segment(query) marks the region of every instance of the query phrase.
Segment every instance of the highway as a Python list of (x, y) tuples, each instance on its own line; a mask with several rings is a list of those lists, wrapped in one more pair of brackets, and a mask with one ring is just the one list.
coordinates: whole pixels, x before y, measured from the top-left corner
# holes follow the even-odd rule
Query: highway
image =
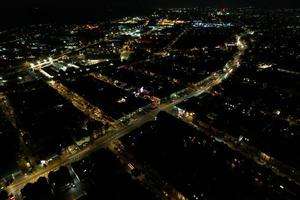
[(23, 187), (28, 183), (32, 183), (36, 181), (39, 177), (46, 177), (50, 171), (55, 171), (59, 169), (59, 167), (68, 165), (72, 163), (80, 160), (94, 152), (98, 150), (107, 146), (111, 142), (124, 136), (125, 135), (130, 133), (137, 128), (141, 127), (145, 123), (155, 120), (157, 114), (161, 111), (166, 111), (186, 100), (199, 95), (208, 91), (213, 87), (219, 84), (224, 80), (231, 76), (239, 66), (241, 56), (243, 55), (247, 47), (245, 44), (240, 41), (240, 37), (237, 37), (238, 52), (234, 55), (233, 59), (228, 62), (224, 67), (224, 69), (214, 73), (204, 80), (189, 87), (184, 90), (180, 91), (181, 97), (167, 101), (154, 108), (148, 112), (138, 112), (130, 118), (132, 119), (127, 126), (120, 126), (117, 128), (109, 129), (104, 136), (99, 138), (85, 148), (77, 151), (76, 153), (63, 156), (58, 160), (54, 161), (46, 166), (38, 170), (35, 170), (32, 174), (18, 178), (10, 185), (6, 188), (8, 192), (14, 194), (18, 194)]

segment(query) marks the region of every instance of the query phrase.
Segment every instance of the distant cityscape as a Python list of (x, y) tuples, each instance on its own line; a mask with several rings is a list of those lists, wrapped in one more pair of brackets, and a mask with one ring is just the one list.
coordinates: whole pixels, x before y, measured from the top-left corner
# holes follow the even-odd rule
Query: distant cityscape
[(300, 9), (257, 9), (250, 7), (225, 9), (207, 8), (184, 8), (156, 9), (152, 14), (124, 17), (99, 22), (58, 24), (54, 23), (44, 23), (1, 29), (0, 36), (0, 200), (87, 200), (102, 199), (117, 200), (121, 199), (154, 200), (217, 200), (221, 199), (244, 200), (298, 200), (300, 195), (300, 46)]

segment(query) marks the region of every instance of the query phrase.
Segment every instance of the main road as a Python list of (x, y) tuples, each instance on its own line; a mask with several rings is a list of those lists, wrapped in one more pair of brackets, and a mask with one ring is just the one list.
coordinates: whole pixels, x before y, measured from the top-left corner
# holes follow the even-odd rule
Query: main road
[(18, 194), (20, 191), (26, 184), (35, 182), (38, 178), (43, 177), (47, 177), (49, 172), (58, 170), (61, 166), (65, 166), (80, 160), (86, 157), (92, 153), (98, 150), (107, 146), (112, 141), (120, 138), (147, 123), (156, 119), (157, 114), (161, 111), (167, 111), (171, 109), (171, 108), (192, 97), (197, 96), (208, 91), (213, 87), (219, 84), (224, 80), (230, 76), (239, 66), (241, 56), (243, 55), (247, 47), (242, 41), (241, 43), (240, 37), (237, 37), (238, 52), (234, 55), (233, 59), (228, 62), (224, 67), (224, 69), (212, 74), (212, 75), (188, 88), (181, 90), (179, 94), (176, 99), (172, 99), (165, 102), (154, 108), (149, 111), (139, 112), (131, 117), (132, 120), (126, 126), (124, 125), (116, 129), (108, 130), (105, 135), (99, 138), (85, 148), (77, 151), (76, 153), (62, 156), (58, 160), (50, 162), (47, 166), (35, 171), (29, 175), (23, 176), (17, 179), (10, 185), (6, 188), (8, 192), (14, 194)]

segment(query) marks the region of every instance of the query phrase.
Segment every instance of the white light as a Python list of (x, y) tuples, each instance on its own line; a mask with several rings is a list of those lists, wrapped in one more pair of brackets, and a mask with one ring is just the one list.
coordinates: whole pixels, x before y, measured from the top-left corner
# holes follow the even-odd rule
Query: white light
[(280, 185), (280, 188), (283, 189), (284, 189), (284, 186)]
[(276, 113), (278, 115), (280, 115), (281, 111), (279, 110), (277, 110)]

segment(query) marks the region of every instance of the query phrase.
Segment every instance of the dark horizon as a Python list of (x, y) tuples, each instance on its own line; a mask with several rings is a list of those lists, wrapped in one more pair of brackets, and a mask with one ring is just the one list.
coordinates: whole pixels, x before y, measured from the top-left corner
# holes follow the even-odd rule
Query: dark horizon
[(116, 0), (70, 0), (42, 0), (44, 1), (36, 0), (27, 0), (25, 4), (25, 2), (20, 2), (17, 0), (3, 1), (1, 7), (12, 6), (16, 6), (20, 5), (23, 7), (24, 5), (33, 6), (76, 6), (88, 6), (102, 8), (114, 8), (119, 7), (128, 9), (135, 8), (153, 8), (164, 7), (168, 8), (175, 7), (182, 7), (207, 6), (218, 7), (231, 8), (252, 6), (258, 8), (300, 8), (300, 2), (296, 0), (287, 0), (283, 1), (275, 0), (262, 0), (264, 1), (256, 0), (222, 0), (224, 1), (212, 0), (208, 1), (204, 0), (184, 0), (186, 1), (178, 0), (128, 0), (124, 1)]
[(26, 2), (16, 2), (16, 0), (3, 2), (0, 9), (0, 30), (11, 27), (42, 23), (81, 23), (99, 21), (118, 18), (127, 15), (140, 15), (147, 14), (153, 11), (153, 9), (160, 8), (185, 7), (205, 7), (226, 8), (231, 9), (242, 7), (251, 7), (267, 9), (276, 8), (300, 8), (300, 2), (289, 0), (282, 2), (268, 0), (260, 3), (256, 0), (252, 0), (247, 2), (242, 2), (234, 0), (227, 0), (220, 2), (215, 0), (209, 2), (193, 0), (188, 0), (184, 2), (177, 0), (173, 1), (169, 0), (162, 1), (158, 0), (135, 0), (123, 1), (113, 0), (102, 2), (104, 1), (87, 0), (83, 1), (79, 0), (72, 1), (66, 0), (62, 2), (57, 0), (40, 2), (36, 0), (30, 0)]

